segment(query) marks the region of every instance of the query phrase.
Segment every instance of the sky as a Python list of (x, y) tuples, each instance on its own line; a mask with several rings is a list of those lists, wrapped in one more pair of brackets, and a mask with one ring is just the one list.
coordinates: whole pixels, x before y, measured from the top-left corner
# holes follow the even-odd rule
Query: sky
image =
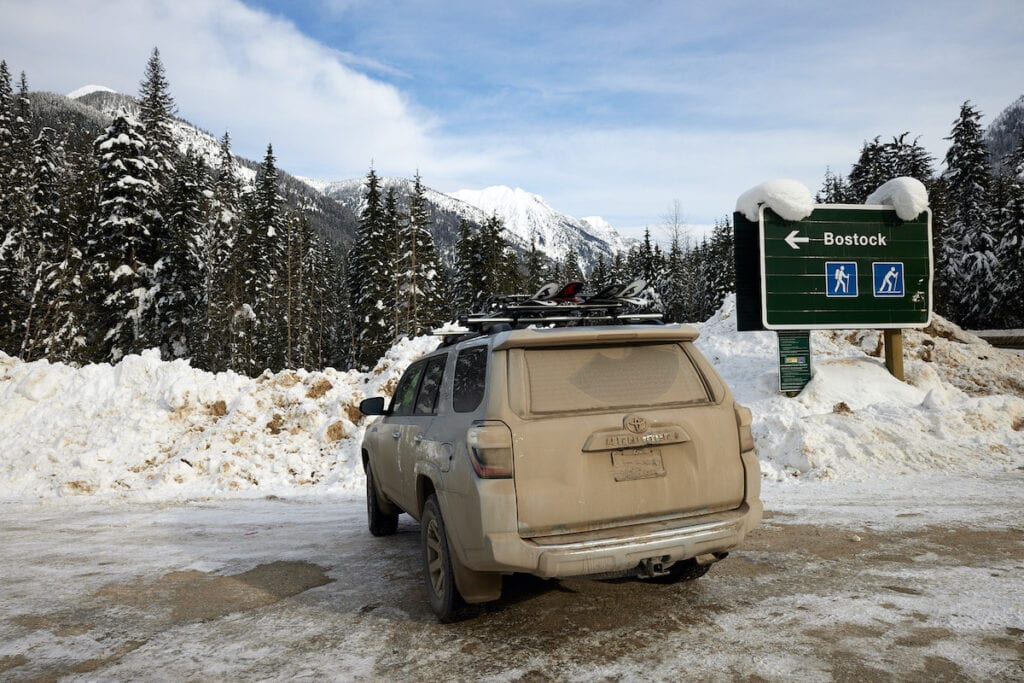
[(444, 192), (508, 184), (540, 195), (557, 209), (576, 217), (600, 215), (629, 236), (662, 225), (677, 199), (687, 223), (706, 224), (731, 213), (740, 193), (769, 178), (794, 178), (816, 191), (827, 168), (846, 174), (865, 140), (911, 131), (941, 164), (950, 127), (965, 99), (980, 109), (985, 124), (1024, 93), (1024, 4), (1021, 0), (804, 2), (665, 2), (418, 0), (247, 0), (0, 0), (0, 56), (15, 74), (25, 70), (31, 89), (67, 93), (91, 83), (136, 95), (150, 51), (158, 46), (180, 116), (216, 135), (230, 129), (236, 152), (258, 160), (271, 142), (281, 168), (295, 174), (333, 181), (365, 175), (371, 165), (382, 175), (412, 176), (418, 169), (426, 185)]

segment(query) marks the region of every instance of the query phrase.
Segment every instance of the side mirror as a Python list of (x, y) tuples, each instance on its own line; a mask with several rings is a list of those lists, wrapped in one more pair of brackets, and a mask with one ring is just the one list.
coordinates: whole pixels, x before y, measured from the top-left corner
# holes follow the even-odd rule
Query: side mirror
[(366, 416), (382, 415), (386, 415), (387, 413), (385, 409), (385, 397), (374, 397), (363, 400), (360, 404), (358, 409)]

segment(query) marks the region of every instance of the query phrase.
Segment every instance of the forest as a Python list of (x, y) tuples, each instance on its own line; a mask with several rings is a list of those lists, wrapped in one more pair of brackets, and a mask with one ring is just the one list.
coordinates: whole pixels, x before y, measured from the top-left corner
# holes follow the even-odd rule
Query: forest
[[(547, 282), (582, 281), (591, 292), (611, 283), (645, 279), (651, 308), (662, 311), (666, 321), (693, 322), (707, 319), (735, 287), (730, 218), (719, 219), (708, 239), (689, 236), (677, 201), (653, 238), (650, 230), (630, 249), (582, 266), (573, 250), (560, 260), (551, 259), (532, 244), (527, 250), (513, 245), (496, 215), (479, 225), (462, 222), (453, 250), (439, 249), (431, 234), (431, 213), (418, 170), (407, 197), (384, 188), (372, 166), (366, 176), (356, 235), (348, 246), (330, 238), (318, 227), (319, 208), (300, 199), (284, 180), (270, 143), (251, 183), (244, 180), (225, 131), (214, 164), (190, 146), (182, 151), (173, 131), (175, 104), (156, 48), (145, 66), (135, 111), (121, 110), (99, 136), (89, 137), (74, 128), (38, 126), (24, 72), (15, 89), (5, 61), (0, 68), (0, 350), (26, 360), (45, 359), (70, 363), (116, 362), (126, 355), (156, 348), (165, 360), (184, 359), (202, 369), (255, 375), (284, 368), (370, 368), (399, 337), (423, 334), (483, 305), (492, 293), (531, 293)], [(965, 102), (952, 128), (944, 171), (936, 174), (933, 158), (907, 132), (883, 143), (880, 137), (864, 144), (857, 162), (845, 176), (827, 170), (817, 200), (822, 203), (860, 203), (880, 184), (896, 176), (912, 176), (924, 182), (931, 196), (936, 254), (936, 311), (968, 328), (1024, 326), (1024, 139), (996, 164), (990, 163), (978, 112)]]

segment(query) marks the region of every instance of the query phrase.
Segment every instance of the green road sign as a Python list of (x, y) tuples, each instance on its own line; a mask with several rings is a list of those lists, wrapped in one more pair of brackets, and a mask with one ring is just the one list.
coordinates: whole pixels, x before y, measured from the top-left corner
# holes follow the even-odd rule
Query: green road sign
[(867, 328), (873, 329), (926, 327), (930, 322), (932, 305), (932, 279), (931, 214), (928, 210), (912, 221), (901, 221), (892, 208), (877, 206), (817, 205), (809, 217), (800, 221), (787, 221), (763, 206), (759, 218), (760, 284), (762, 325), (770, 330)]
[(780, 392), (801, 392), (811, 378), (810, 332), (806, 330), (785, 330), (777, 332), (778, 338), (780, 378)]

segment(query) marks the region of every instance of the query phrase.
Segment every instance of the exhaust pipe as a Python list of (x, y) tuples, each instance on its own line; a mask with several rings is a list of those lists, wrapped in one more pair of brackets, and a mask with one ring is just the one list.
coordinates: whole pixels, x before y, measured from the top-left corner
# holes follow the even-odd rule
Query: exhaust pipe
[(721, 552), (717, 553), (710, 553), (699, 555), (694, 558), (698, 565), (704, 566), (709, 565), (726, 558), (729, 553), (727, 552)]

